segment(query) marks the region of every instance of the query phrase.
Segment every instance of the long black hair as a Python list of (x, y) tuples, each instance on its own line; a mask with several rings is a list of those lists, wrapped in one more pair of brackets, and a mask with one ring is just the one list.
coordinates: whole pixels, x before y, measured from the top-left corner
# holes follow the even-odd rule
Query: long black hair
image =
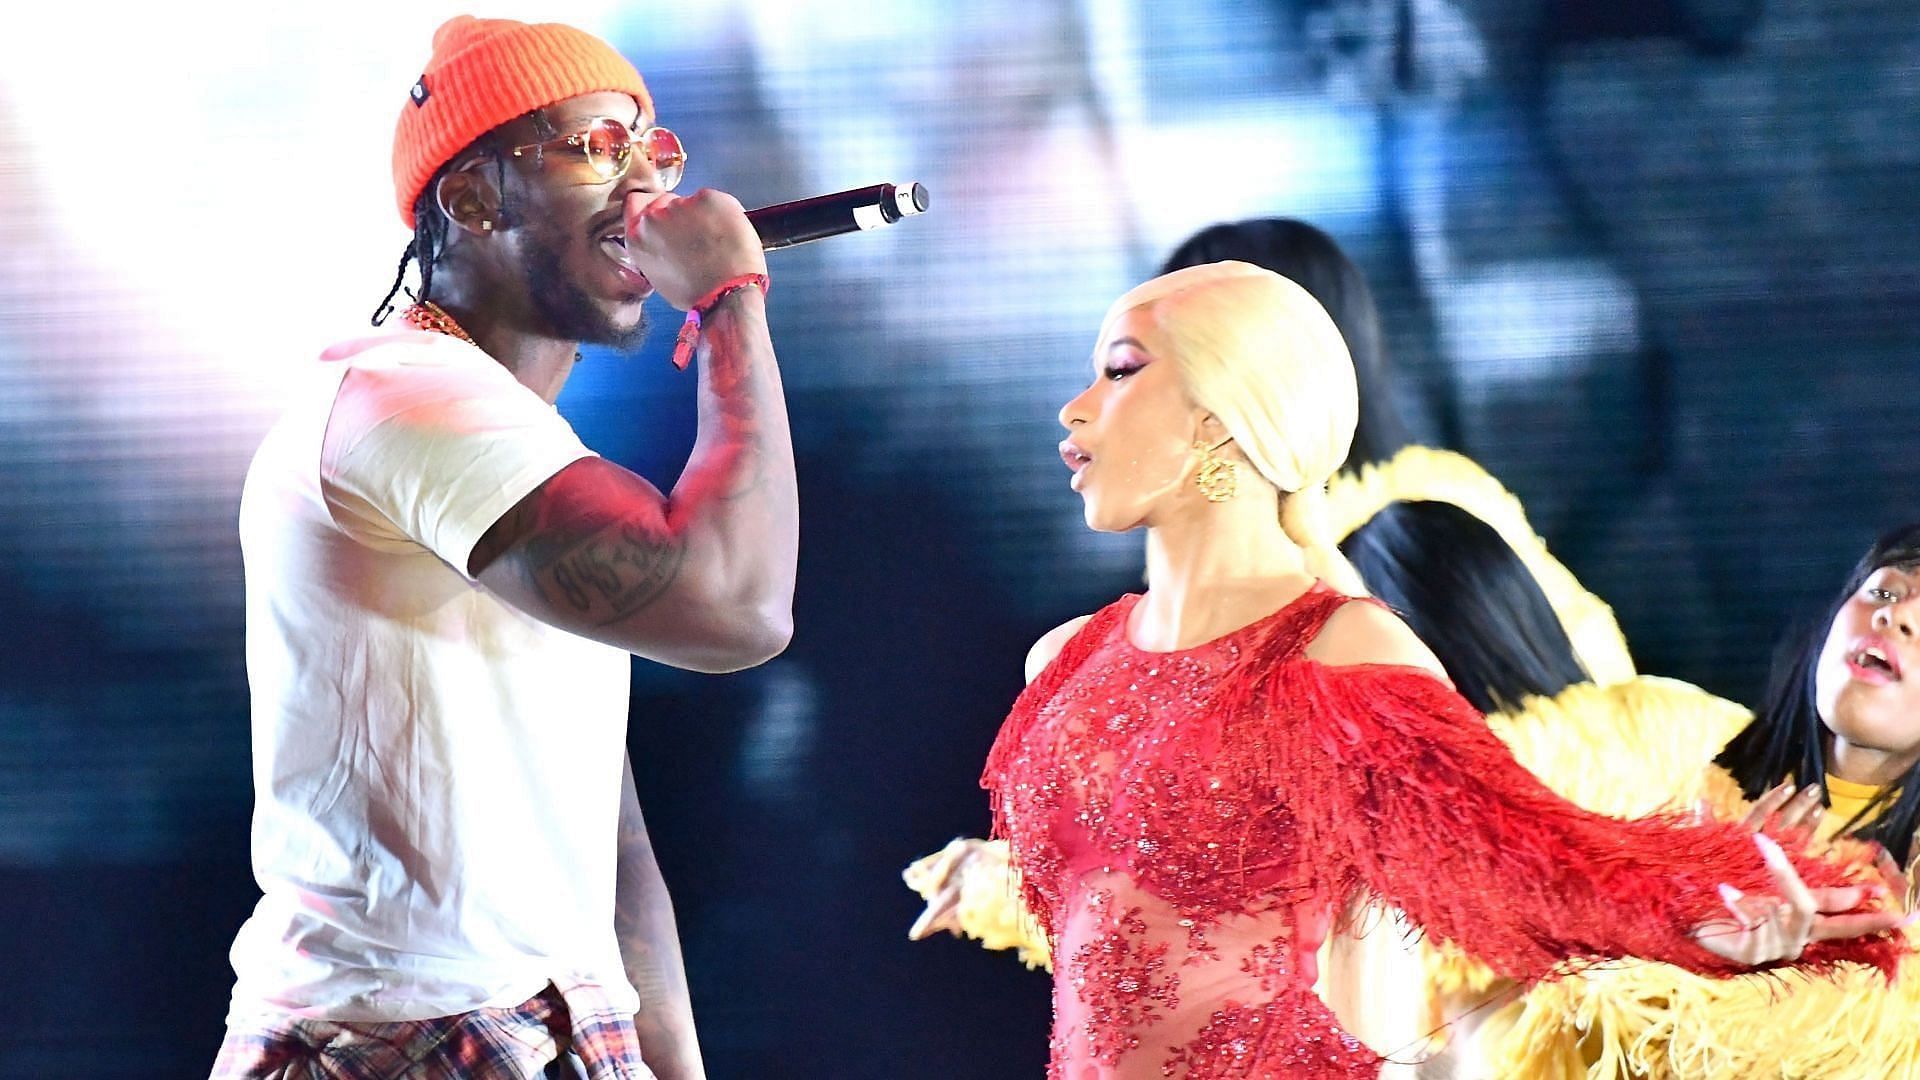
[(1302, 221), (1285, 218), (1264, 218), (1212, 225), (1182, 242), (1165, 260), (1160, 273), (1222, 260), (1244, 261), (1274, 271), (1302, 286), (1328, 311), (1346, 343), (1354, 365), (1359, 389), (1359, 416), (1347, 462), (1348, 467), (1384, 461), (1412, 440), (1393, 398), (1392, 382), (1384, 352), (1378, 311), (1363, 273), (1327, 233)]
[[(1825, 606), (1823, 617), (1798, 623), (1777, 647), (1767, 688), (1753, 722), (1727, 745), (1716, 760), (1735, 778), (1747, 798), (1753, 799), (1790, 777), (1800, 784), (1824, 783), (1828, 764), (1828, 732), (1818, 712), (1815, 691), (1815, 672), (1833, 620), (1869, 577), (1884, 567), (1920, 567), (1920, 522), (1901, 526), (1882, 534), (1853, 569), (1842, 590)], [(1912, 855), (1912, 840), (1920, 818), (1920, 764), (1894, 785), (1889, 785), (1860, 816), (1873, 819), (1862, 828), (1857, 820), (1846, 824), (1847, 832), (1882, 844), (1903, 867)]]
[(1402, 615), (1413, 631), (1435, 654), (1462, 695), (1484, 713), (1516, 708), (1528, 697), (1556, 695), (1570, 685), (1591, 681), (1556, 613), (1529, 569), (1496, 530), (1459, 506), (1437, 501), (1400, 501), (1388, 504), (1340, 545), (1370, 591)]

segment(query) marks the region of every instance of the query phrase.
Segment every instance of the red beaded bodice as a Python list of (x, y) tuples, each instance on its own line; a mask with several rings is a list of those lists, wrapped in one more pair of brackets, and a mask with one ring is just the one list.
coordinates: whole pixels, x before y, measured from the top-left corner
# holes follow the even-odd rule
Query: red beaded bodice
[[(1125, 625), (1138, 596), (1124, 597), (1092, 618), (1014, 706), (981, 778), (995, 802), (995, 833), (1009, 839), (1027, 903), (1053, 944), (1055, 1019), (1049, 1075), (1060, 1080), (1344, 1078), (1377, 1076), (1381, 1059), (1345, 1032), (1313, 991), (1316, 953), (1338, 905), (1363, 892), (1397, 903), (1434, 936), (1460, 941), (1500, 972), (1523, 980), (1541, 977), (1567, 956), (1642, 954), (1704, 971), (1731, 970), (1687, 935), (1716, 909), (1715, 884), (1764, 889), (1766, 873), (1741, 829), (1601, 819), (1556, 798), (1515, 763), (1471, 708), (1439, 680), (1415, 669), (1374, 665), (1332, 669), (1302, 656), (1306, 646), (1347, 598), (1318, 585), (1277, 613), (1208, 644), (1171, 653), (1147, 653), (1129, 644)], [(1893, 952), (1861, 944), (1848, 957), (1884, 963)], [(1597, 858), (1613, 867), (1597, 884), (1586, 871)], [(1809, 877), (1836, 880), (1841, 870), (1815, 863)], [(1816, 967), (1841, 956), (1832, 950), (1806, 959)]]

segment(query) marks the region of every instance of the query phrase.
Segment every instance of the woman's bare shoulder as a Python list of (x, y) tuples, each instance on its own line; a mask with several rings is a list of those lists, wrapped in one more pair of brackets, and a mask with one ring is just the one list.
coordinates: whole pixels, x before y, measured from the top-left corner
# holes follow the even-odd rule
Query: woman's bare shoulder
[(1056, 627), (1040, 637), (1030, 649), (1025, 662), (1025, 680), (1030, 683), (1056, 658), (1065, 645), (1093, 616), (1089, 614), (1074, 618)]
[(1304, 652), (1307, 657), (1329, 666), (1349, 666), (1363, 664), (1399, 665), (1423, 669), (1445, 681), (1447, 675), (1434, 654), (1399, 617), (1380, 604), (1365, 602), (1346, 603), (1331, 616)]

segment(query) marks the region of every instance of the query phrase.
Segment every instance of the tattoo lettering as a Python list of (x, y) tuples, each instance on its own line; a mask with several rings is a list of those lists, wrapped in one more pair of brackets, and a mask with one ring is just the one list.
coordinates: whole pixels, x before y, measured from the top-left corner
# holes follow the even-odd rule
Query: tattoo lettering
[(655, 602), (676, 581), (687, 552), (684, 539), (632, 523), (604, 527), (583, 538), (560, 544), (529, 543), (524, 567), (528, 581), (551, 603), (568, 606), (584, 615), (592, 615), (602, 626), (625, 618)]

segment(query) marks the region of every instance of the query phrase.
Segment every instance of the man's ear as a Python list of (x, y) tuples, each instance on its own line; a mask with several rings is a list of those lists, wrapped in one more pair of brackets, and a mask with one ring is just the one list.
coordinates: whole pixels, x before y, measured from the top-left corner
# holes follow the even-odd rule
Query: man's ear
[(471, 234), (482, 235), (491, 233), (505, 225), (501, 193), (493, 179), (481, 165), (482, 159), (477, 158), (448, 171), (438, 182), (435, 189), (435, 202), (438, 209), (456, 228)]

